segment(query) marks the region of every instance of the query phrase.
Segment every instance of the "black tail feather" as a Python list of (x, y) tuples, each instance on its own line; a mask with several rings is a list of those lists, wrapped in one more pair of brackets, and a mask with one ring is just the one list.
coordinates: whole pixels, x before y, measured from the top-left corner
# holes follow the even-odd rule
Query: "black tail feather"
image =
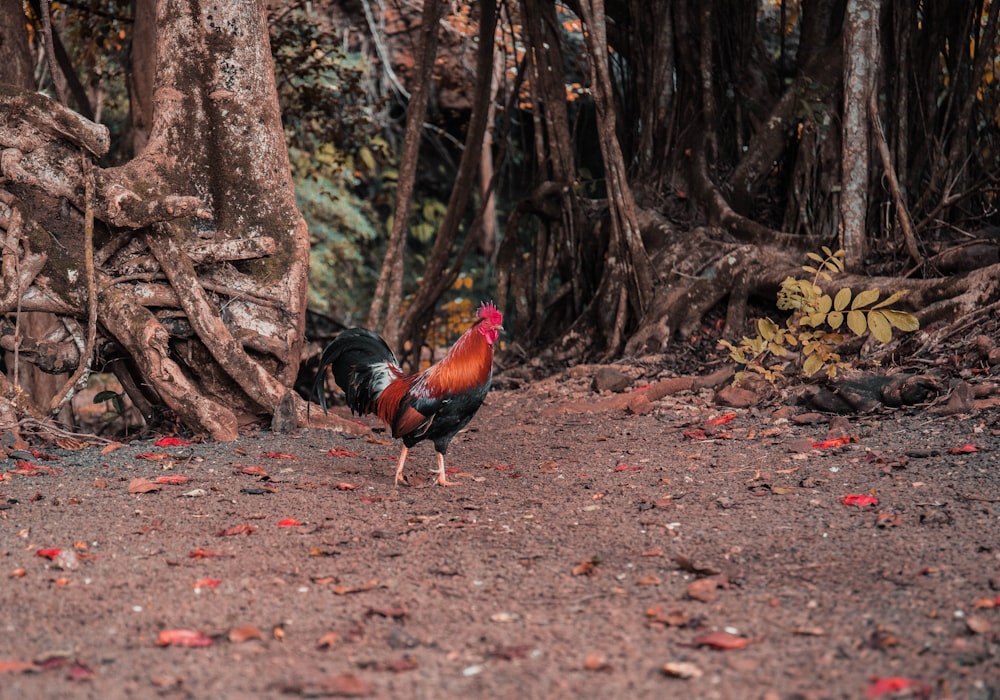
[(311, 394), (318, 397), (318, 402), (326, 413), (327, 407), (325, 385), (326, 367), (331, 367), (336, 383), (346, 394), (347, 403), (354, 412), (361, 414), (372, 413), (383, 386), (379, 386), (378, 368), (386, 363), (398, 367), (395, 355), (382, 338), (372, 331), (361, 328), (353, 328), (340, 333), (325, 349), (321, 357)]

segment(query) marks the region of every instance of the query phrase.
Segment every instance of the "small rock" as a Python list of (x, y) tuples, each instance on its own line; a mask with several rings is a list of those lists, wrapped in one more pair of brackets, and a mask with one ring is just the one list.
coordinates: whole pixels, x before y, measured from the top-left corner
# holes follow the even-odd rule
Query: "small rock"
[(600, 393), (607, 391), (615, 393), (620, 393), (632, 385), (633, 380), (630, 376), (619, 370), (607, 367), (598, 370), (593, 379), (592, 386), (593, 391)]
[(715, 403), (719, 405), (737, 408), (746, 408), (755, 405), (758, 401), (757, 394), (748, 390), (730, 385), (727, 385), (719, 390), (716, 394), (714, 398)]

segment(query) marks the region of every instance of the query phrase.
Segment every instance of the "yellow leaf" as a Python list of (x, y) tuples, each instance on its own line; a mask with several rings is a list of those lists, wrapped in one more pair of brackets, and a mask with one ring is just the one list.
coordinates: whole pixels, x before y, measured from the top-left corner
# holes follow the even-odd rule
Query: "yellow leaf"
[(895, 292), (886, 299), (877, 304), (872, 308), (880, 309), (891, 305), (903, 297), (908, 293), (908, 290), (900, 290)]
[(847, 315), (847, 324), (851, 331), (857, 336), (863, 335), (867, 329), (867, 321), (864, 313), (856, 310), (850, 310)]
[(363, 145), (359, 151), (359, 156), (369, 172), (374, 172), (376, 169), (376, 164), (372, 151)]
[(807, 257), (812, 260), (819, 263), (823, 263), (823, 258), (815, 252), (807, 252)]
[(834, 303), (830, 296), (825, 294), (819, 298), (817, 306), (817, 311), (821, 313), (825, 314), (829, 312)]
[(890, 324), (905, 332), (912, 332), (918, 330), (920, 326), (917, 318), (911, 314), (904, 312), (892, 310), (883, 310), (882, 312)]
[(845, 309), (850, 301), (852, 296), (852, 290), (846, 287), (839, 290), (836, 295), (834, 302), (834, 307), (837, 311), (841, 311)]
[(811, 354), (805, 361), (803, 365), (803, 372), (808, 376), (815, 374), (823, 365), (823, 359), (817, 354)]
[(839, 328), (842, 324), (844, 320), (844, 314), (840, 311), (835, 311), (828, 314), (827, 318), (827, 322), (830, 327), (835, 330)]
[(772, 340), (779, 329), (775, 323), (769, 319), (764, 318), (762, 319), (758, 319), (756, 324), (758, 332), (765, 340)]
[(830, 248), (825, 245), (821, 247), (821, 251), (828, 257), (832, 257), (834, 255), (833, 254)]
[(891, 326), (884, 314), (879, 310), (869, 311), (867, 321), (873, 336), (882, 343), (886, 344), (890, 342), (892, 334)]
[(827, 314), (822, 312), (817, 312), (810, 315), (804, 319), (805, 324), (810, 326), (814, 328), (825, 322), (827, 318)]
[(779, 357), (783, 357), (787, 355), (787, 350), (782, 345), (772, 342), (768, 344), (768, 348), (772, 354)]
[(854, 299), (854, 301), (851, 306), (852, 309), (858, 309), (870, 305), (878, 299), (880, 295), (880, 291), (877, 289), (869, 289), (858, 294)]

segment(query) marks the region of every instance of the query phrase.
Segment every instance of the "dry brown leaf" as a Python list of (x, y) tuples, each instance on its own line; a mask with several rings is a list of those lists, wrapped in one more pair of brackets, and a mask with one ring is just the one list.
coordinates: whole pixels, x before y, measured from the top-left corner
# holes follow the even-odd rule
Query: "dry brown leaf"
[(161, 486), (148, 479), (141, 477), (136, 477), (130, 483), (128, 489), (128, 493), (134, 494), (155, 492), (161, 490)]
[(379, 585), (377, 579), (373, 579), (358, 586), (348, 586), (338, 585), (333, 587), (333, 592), (338, 595), (344, 595), (367, 591), (375, 588)]
[(686, 587), (686, 595), (690, 598), (703, 602), (708, 603), (714, 602), (718, 597), (717, 590), (719, 582), (713, 577), (695, 580)]
[(334, 632), (328, 632), (320, 638), (320, 639), (317, 643), (317, 649), (331, 649), (336, 646), (338, 639), (338, 635)]
[(229, 641), (233, 643), (240, 643), (252, 640), (262, 640), (263, 636), (260, 630), (255, 625), (245, 625), (240, 627), (232, 629), (228, 634)]
[(714, 650), (724, 651), (737, 650), (745, 648), (750, 644), (750, 639), (734, 635), (727, 632), (712, 632), (694, 638), (689, 645), (695, 647), (707, 647)]

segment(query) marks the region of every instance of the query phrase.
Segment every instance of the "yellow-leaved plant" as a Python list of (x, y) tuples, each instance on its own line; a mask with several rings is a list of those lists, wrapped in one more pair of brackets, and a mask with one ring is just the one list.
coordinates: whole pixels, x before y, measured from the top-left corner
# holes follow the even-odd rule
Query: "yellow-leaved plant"
[(886, 344), (892, 339), (893, 328), (906, 332), (918, 330), (919, 322), (912, 314), (890, 308), (907, 293), (899, 290), (879, 302), (882, 293), (877, 289), (868, 289), (856, 294), (848, 287), (841, 288), (831, 298), (818, 284), (819, 280), (832, 281), (832, 274), (843, 273), (845, 250), (834, 251), (824, 246), (821, 254), (810, 252), (807, 257), (813, 264), (803, 265), (803, 270), (812, 275), (811, 279), (785, 278), (777, 295), (777, 308), (790, 313), (783, 326), (766, 317), (755, 321), (757, 336), (745, 337), (736, 345), (724, 340), (719, 343), (729, 350), (732, 359), (749, 371), (756, 372), (772, 383), (782, 378), (788, 362), (771, 359), (788, 357), (790, 348), (800, 348), (802, 370), (808, 377), (823, 369), (830, 378), (847, 365), (835, 350), (845, 338), (844, 327), (859, 338), (868, 331), (879, 343)]

